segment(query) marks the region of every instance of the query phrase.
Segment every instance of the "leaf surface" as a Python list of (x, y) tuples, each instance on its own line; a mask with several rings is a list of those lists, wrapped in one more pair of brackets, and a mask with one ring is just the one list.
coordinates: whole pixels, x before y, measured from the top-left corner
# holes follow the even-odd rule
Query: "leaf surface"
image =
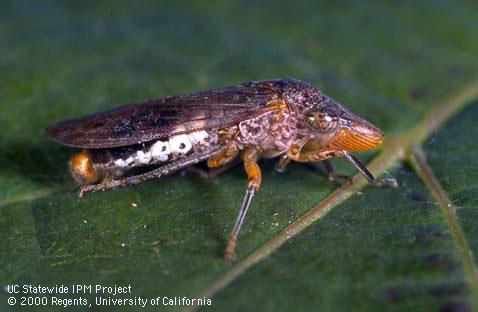
[[(109, 1), (76, 3), (12, 1), (0, 3), (0, 100), (0, 159), (2, 166), (0, 170), (0, 280), (3, 285), (132, 285), (132, 294), (126, 298), (189, 297), (207, 291), (216, 280), (236, 267), (222, 259), (223, 249), (237, 213), (247, 179), (240, 166), (208, 181), (193, 175), (176, 175), (130, 187), (77, 198), (72, 191), (74, 185), (65, 168), (72, 150), (49, 141), (42, 129), (55, 122), (138, 100), (213, 88), (251, 80), (290, 76), (309, 81), (385, 131), (387, 138), (404, 138), (438, 104), (460, 92), (478, 73), (477, 7), (474, 1), (449, 2), (387, 3), (376, 1), (325, 3), (212, 2), (206, 5), (191, 1), (180, 4), (148, 2), (138, 4)], [(399, 190), (364, 187), (251, 268), (218, 291), (212, 299), (214, 310), (263, 310), (382, 311), (384, 306), (391, 310), (461, 310), (476, 307), (464, 256), (443, 212), (429, 188), (409, 165), (396, 159), (386, 171), (400, 182)], [(478, 149), (474, 138), (478, 137), (476, 100), (467, 100), (468, 106), (431, 132), (422, 145), (427, 163), (456, 210), (457, 221), (471, 255), (478, 253), (477, 166)], [(272, 163), (263, 162), (263, 184), (248, 215), (238, 245), (238, 264), (340, 187), (313, 169), (293, 163), (284, 174), (274, 173)], [(383, 149), (357, 155), (366, 162), (386, 154), (391, 145), (385, 144)], [(8, 292), (0, 293), (0, 308), (20, 311), (23, 307), (7, 305)], [(343, 159), (333, 161), (342, 174), (356, 173)], [(48, 305), (34, 311), (64, 311), (64, 307)], [(100, 294), (84, 294), (91, 303)], [(103, 306), (102, 310), (117, 311), (119, 307)], [(136, 307), (124, 306), (121, 310), (130, 311)]]

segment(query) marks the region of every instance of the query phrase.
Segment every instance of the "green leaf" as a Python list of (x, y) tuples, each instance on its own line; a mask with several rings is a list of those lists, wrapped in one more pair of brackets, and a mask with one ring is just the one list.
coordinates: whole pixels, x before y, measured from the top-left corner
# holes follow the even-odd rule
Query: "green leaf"
[[(85, 285), (132, 286), (131, 294), (111, 298), (191, 297), (200, 294), (212, 295), (213, 310), (384, 310), (450, 310), (477, 309), (476, 262), (472, 255), (478, 253), (476, 148), (478, 106), (473, 104), (478, 88), (467, 83), (477, 77), (478, 59), (476, 4), (472, 2), (443, 2), (397, 3), (372, 2), (324, 3), (248, 2), (240, 1), (203, 4), (192, 1), (177, 4), (97, 2), (67, 3), (18, 1), (0, 4), (1, 89), (0, 180), (0, 280), (3, 285)], [(358, 177), (352, 186), (334, 184), (312, 169), (293, 163), (284, 174), (275, 173), (270, 162), (263, 162), (263, 184), (248, 215), (238, 245), (238, 262), (230, 264), (222, 260), (223, 250), (244, 192), (246, 179), (240, 166), (208, 181), (193, 175), (174, 175), (127, 188), (77, 197), (65, 165), (72, 151), (47, 139), (43, 129), (54, 122), (132, 101), (281, 76), (293, 76), (313, 83), (360, 115), (384, 129), (388, 139), (380, 153), (368, 152), (358, 155), (375, 171), (394, 175), (401, 185), (398, 190), (369, 187)], [(0, 293), (0, 310), (25, 310), (18, 304), (9, 307), (7, 300), (12, 294)], [(354, 174), (352, 166), (340, 159), (334, 162), (341, 173)], [(32, 311), (64, 311), (64, 307), (51, 305), (30, 307)], [(95, 297), (109, 295), (90, 293), (80, 295), (94, 304)], [(466, 104), (470, 106), (442, 124), (450, 115)], [(118, 307), (109, 305), (95, 308), (117, 312)], [(135, 310), (139, 307), (124, 306), (120, 310)], [(60, 298), (80, 298), (70, 293)], [(146, 310), (158, 310), (149, 303)], [(178, 306), (160, 307), (178, 310)]]

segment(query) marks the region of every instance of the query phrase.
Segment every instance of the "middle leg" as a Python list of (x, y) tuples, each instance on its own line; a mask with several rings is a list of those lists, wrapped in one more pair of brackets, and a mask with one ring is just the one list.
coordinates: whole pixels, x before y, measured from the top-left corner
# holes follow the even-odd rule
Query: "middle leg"
[(261, 170), (257, 163), (261, 153), (254, 147), (247, 147), (241, 154), (245, 170), (248, 176), (248, 186), (237, 218), (226, 247), (225, 254), (225, 260), (233, 260), (235, 257), (235, 247), (239, 233), (252, 200), (261, 183)]

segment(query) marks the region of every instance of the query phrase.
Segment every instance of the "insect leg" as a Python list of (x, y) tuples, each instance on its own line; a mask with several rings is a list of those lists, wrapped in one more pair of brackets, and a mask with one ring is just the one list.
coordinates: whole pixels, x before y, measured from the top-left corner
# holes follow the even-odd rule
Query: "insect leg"
[(365, 165), (361, 163), (359, 159), (357, 158), (352, 154), (348, 152), (344, 152), (344, 156), (363, 174), (370, 184), (372, 184), (378, 186), (388, 186), (393, 188), (397, 188), (398, 184), (395, 178), (391, 177), (382, 179), (378, 179), (373, 176), (371, 172), (367, 169)]
[(225, 260), (233, 260), (235, 256), (235, 247), (240, 230), (252, 200), (261, 183), (261, 170), (257, 163), (260, 155), (258, 150), (253, 147), (247, 147), (242, 154), (243, 161), (245, 170), (248, 176), (248, 186), (238, 215), (226, 247), (225, 254)]
[(208, 159), (207, 164), (208, 168), (215, 168), (227, 163), (228, 162), (232, 161), (238, 155), (239, 151), (237, 146), (235, 142), (233, 141), (228, 142), (225, 147), (221, 148), (218, 152)]
[(205, 178), (212, 178), (221, 174), (231, 168), (234, 167), (240, 163), (240, 158), (235, 159), (220, 166), (215, 168), (210, 168), (209, 170), (205, 169), (195, 166), (190, 166), (186, 168), (186, 171), (191, 173), (198, 174), (200, 177)]
[(346, 182), (350, 182), (352, 177), (351, 176), (343, 175), (337, 175), (331, 161), (328, 159), (324, 160), (323, 159), (322, 163), (324, 166), (325, 171), (327, 176), (330, 181)]
[(282, 154), (284, 155), (280, 156), (276, 163), (274, 168), (276, 171), (281, 173), (285, 171), (286, 168), (290, 161), (290, 159), (287, 154)]
[(170, 174), (178, 170), (187, 166), (192, 165), (207, 159), (218, 150), (214, 150), (199, 156), (192, 156), (184, 158), (174, 162), (169, 163), (157, 168), (147, 172), (140, 174), (126, 177), (119, 179), (107, 180), (98, 184), (88, 185), (81, 185), (78, 189), (78, 196), (82, 197), (85, 192), (95, 192), (129, 185), (138, 184), (147, 180)]

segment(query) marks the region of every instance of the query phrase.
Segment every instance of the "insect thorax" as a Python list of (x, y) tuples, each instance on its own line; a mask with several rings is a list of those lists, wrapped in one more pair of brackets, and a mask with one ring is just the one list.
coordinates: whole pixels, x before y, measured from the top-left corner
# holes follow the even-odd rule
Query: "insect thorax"
[(295, 136), (295, 123), (288, 110), (283, 110), (270, 112), (250, 120), (242, 121), (239, 125), (240, 132), (237, 138), (238, 143), (242, 146), (250, 145), (254, 146), (263, 152), (263, 156), (268, 157), (274, 157), (286, 151), (293, 141)]

